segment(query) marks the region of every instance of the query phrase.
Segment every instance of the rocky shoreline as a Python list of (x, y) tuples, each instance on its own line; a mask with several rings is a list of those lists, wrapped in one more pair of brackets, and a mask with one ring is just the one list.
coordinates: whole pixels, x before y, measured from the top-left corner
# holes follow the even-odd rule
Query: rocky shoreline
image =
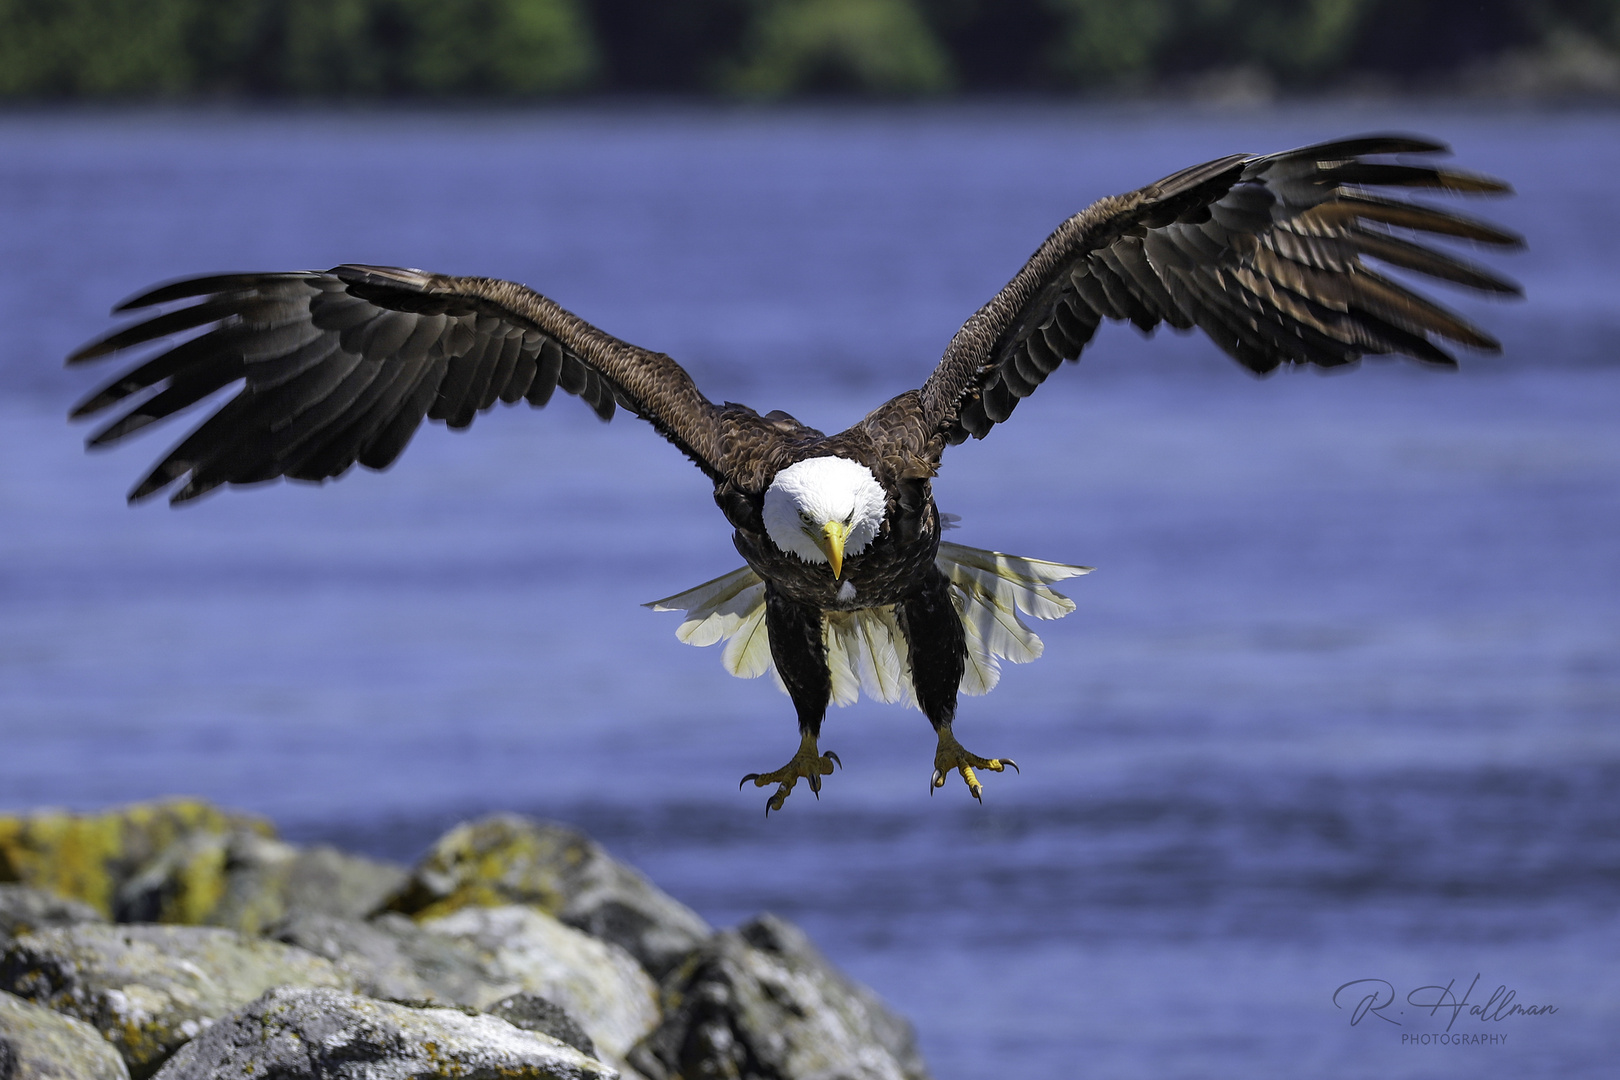
[(453, 827), (410, 870), (324, 847), (288, 845), (264, 819), (177, 799), (83, 815), (52, 811), (0, 817), (0, 1080), (315, 1080), (425, 1080), (438, 1077), (664, 1080), (705, 1077), (745, 1080), (929, 1080), (909, 1024), (830, 965), (796, 927), (769, 914), (719, 931), (573, 828), (501, 814)]

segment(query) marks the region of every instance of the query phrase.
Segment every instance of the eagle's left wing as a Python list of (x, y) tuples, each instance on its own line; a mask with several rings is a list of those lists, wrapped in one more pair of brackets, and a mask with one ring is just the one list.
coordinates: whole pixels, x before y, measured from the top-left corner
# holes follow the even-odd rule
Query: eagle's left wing
[(1163, 322), (1179, 329), (1199, 328), (1244, 366), (1261, 375), (1283, 364), (1345, 365), (1367, 354), (1403, 354), (1432, 363), (1455, 364), (1437, 341), (1447, 340), (1489, 352), (1500, 347), (1488, 334), (1366, 265), (1366, 258), (1487, 292), (1518, 294), (1518, 286), (1482, 268), (1413, 241), (1404, 234), (1437, 234), (1508, 248), (1523, 241), (1493, 225), (1447, 211), (1374, 193), (1378, 187), (1421, 188), (1470, 193), (1507, 193), (1507, 185), (1490, 178), (1428, 166), (1364, 160), (1370, 156), (1442, 152), (1442, 144), (1403, 136), (1368, 136), (1264, 156), (1234, 155), (1192, 167), (1132, 193), (1104, 199), (1067, 220), (1046, 240), (1012, 281), (962, 326), (921, 392), (924, 428), (949, 444), (984, 435), (1065, 360), (1076, 360), (1102, 319), (1129, 320), (1146, 332)]

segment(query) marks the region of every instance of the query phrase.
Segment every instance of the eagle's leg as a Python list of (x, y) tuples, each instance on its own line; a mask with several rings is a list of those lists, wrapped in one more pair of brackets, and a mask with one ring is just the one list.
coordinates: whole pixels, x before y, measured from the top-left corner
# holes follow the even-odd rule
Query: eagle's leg
[(751, 780), (758, 788), (777, 783), (778, 789), (767, 801), (767, 811), (780, 810), (799, 778), (808, 779), (811, 790), (819, 796), (821, 777), (832, 773), (835, 765), (842, 764), (835, 753), (818, 751), (818, 737), (831, 693), (831, 678), (827, 664), (820, 608), (791, 601), (768, 584), (766, 594), (766, 624), (773, 660), (795, 705), (801, 737), (800, 749), (784, 767), (765, 774), (750, 773), (742, 779), (744, 784)]
[(1005, 767), (1019, 768), (1010, 758), (983, 758), (969, 752), (956, 740), (952, 728), (966, 655), (965, 630), (950, 596), (948, 579), (933, 566), (920, 592), (896, 606), (899, 624), (907, 640), (914, 690), (919, 704), (935, 730), (938, 739), (930, 790), (942, 787), (952, 769), (959, 772), (975, 799), (981, 801), (982, 788), (975, 770), (1004, 771)]

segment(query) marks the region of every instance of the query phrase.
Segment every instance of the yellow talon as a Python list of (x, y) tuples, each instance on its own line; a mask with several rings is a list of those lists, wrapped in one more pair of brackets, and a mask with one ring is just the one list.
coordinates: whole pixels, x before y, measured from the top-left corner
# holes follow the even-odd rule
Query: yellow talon
[(756, 787), (764, 787), (776, 782), (778, 789), (767, 801), (766, 813), (781, 809), (799, 778), (808, 779), (812, 792), (818, 797), (822, 785), (821, 776), (832, 774), (835, 766), (841, 767), (841, 760), (831, 750), (823, 754), (818, 750), (816, 737), (807, 733), (802, 736), (800, 749), (784, 767), (768, 773), (749, 773), (742, 778), (738, 789), (752, 781)]
[(1010, 767), (1019, 772), (1016, 762), (1009, 758), (986, 759), (970, 753), (957, 741), (948, 726), (938, 728), (938, 744), (930, 791), (942, 787), (950, 770), (954, 769), (960, 773), (974, 798), (982, 803), (982, 786), (975, 772), (976, 767), (999, 773)]

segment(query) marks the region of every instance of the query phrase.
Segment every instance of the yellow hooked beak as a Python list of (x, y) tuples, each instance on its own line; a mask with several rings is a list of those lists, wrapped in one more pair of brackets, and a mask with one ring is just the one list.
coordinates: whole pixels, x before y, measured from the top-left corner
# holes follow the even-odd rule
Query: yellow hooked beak
[(830, 521), (825, 524), (822, 537), (816, 539), (817, 545), (826, 556), (831, 566), (835, 579), (840, 578), (845, 546), (851, 530), (850, 526), (836, 521)]

